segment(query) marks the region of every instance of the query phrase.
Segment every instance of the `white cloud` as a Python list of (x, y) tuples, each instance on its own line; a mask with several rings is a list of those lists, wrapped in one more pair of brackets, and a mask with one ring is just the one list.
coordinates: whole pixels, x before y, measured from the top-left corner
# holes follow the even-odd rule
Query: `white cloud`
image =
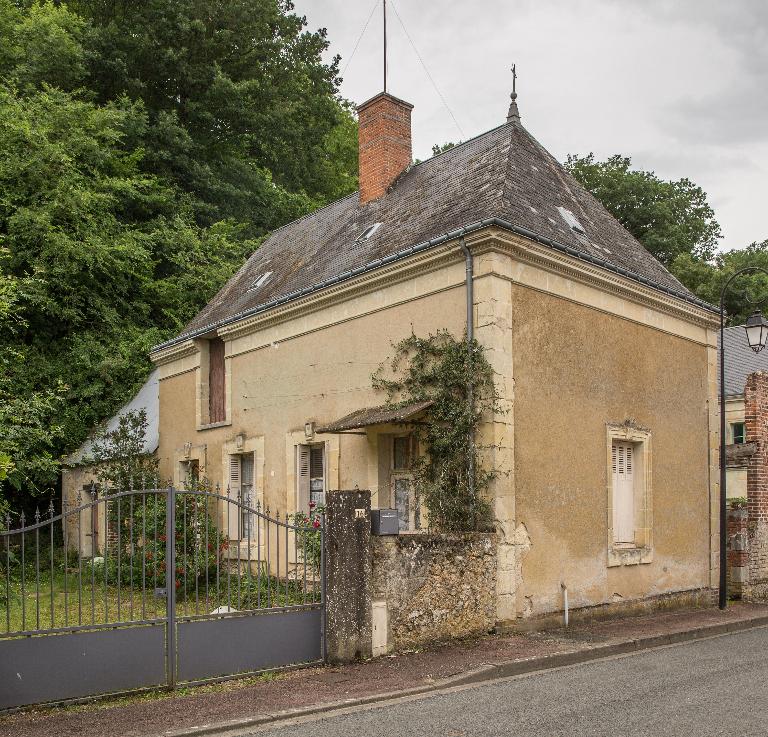
[[(762, 0), (567, 0), (487, 0), (470, 4), (456, 0), (389, 0), (389, 91), (413, 103), (414, 155), (425, 159), (434, 144), (474, 136), (504, 122), (511, 89), (510, 64), (517, 62), (519, 103), (524, 125), (561, 161), (569, 153), (593, 152), (601, 158), (618, 152), (632, 157), (635, 163), (669, 178), (690, 177), (707, 191), (724, 231), (723, 248), (735, 248), (768, 237), (763, 215), (768, 187), (768, 4)], [(341, 54), (343, 68), (375, 0), (296, 0), (297, 12), (307, 15), (310, 28), (328, 27), (331, 54)], [(382, 90), (382, 25), (379, 6), (345, 74), (342, 93), (357, 103)], [(422, 57), (462, 129), (460, 133), (421, 66), (401, 27), (394, 9), (398, 10)]]

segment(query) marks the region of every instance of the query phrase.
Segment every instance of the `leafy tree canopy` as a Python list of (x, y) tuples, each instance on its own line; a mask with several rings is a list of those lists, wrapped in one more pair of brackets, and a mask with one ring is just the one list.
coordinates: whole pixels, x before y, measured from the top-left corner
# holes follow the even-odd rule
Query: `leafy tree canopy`
[[(719, 304), (721, 289), (727, 279), (737, 271), (748, 266), (758, 266), (768, 269), (768, 240), (753, 243), (745, 248), (719, 252), (715, 251), (722, 233), (704, 191), (687, 178), (674, 181), (663, 181), (652, 172), (631, 169), (631, 158), (617, 155), (600, 162), (591, 153), (584, 157), (568, 155), (566, 166), (579, 182), (599, 200), (611, 214), (615, 217), (693, 293), (713, 305)], [(727, 293), (725, 303), (730, 324), (742, 324), (753, 310), (756, 301), (768, 294), (768, 278), (761, 274), (743, 276)]]
[(33, 493), (53, 488), (57, 458), (78, 445), (94, 425), (112, 414), (147, 377), (149, 347), (179, 331), (255, 249), (264, 233), (356, 188), (356, 124), (349, 105), (338, 96), (338, 59), (324, 64), (325, 31), (310, 32), (287, 0), (149, 0), (135, 4), (113, 0), (0, 0), (0, 361), (0, 476), (0, 489)]
[[(720, 253), (710, 262), (695, 259), (689, 255), (680, 255), (673, 264), (673, 270), (677, 277), (692, 291), (698, 296), (713, 305), (718, 305), (722, 287), (729, 278), (739, 270), (749, 266), (758, 266), (768, 271), (768, 239), (761, 242), (756, 242), (743, 249), (735, 249)], [(748, 316), (758, 307), (765, 315), (768, 304), (764, 301), (768, 294), (768, 277), (759, 272), (755, 274), (745, 274), (732, 283), (725, 296), (725, 305), (729, 325), (743, 324)]]
[(644, 245), (647, 250), (669, 268), (679, 255), (687, 255), (700, 260), (712, 259), (722, 232), (703, 190), (686, 177), (672, 182), (663, 180), (654, 173), (631, 168), (631, 158), (615, 154), (604, 161), (597, 161), (591, 152), (586, 156), (568, 155), (565, 166), (585, 188), (595, 196), (618, 221)]

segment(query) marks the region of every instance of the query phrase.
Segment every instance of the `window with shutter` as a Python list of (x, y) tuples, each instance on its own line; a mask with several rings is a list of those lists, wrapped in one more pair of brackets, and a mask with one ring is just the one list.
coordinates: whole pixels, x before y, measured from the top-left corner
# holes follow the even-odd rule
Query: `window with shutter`
[(635, 540), (634, 475), (633, 471), (634, 449), (632, 444), (614, 441), (612, 445), (613, 501), (613, 525), (614, 543), (633, 544)]
[(225, 422), (226, 418), (225, 383), (225, 348), (223, 340), (219, 338), (214, 338), (209, 341), (209, 374), (208, 378), (209, 400), (209, 423)]
[(317, 444), (304, 444), (296, 446), (297, 470), (296, 474), (297, 484), (297, 510), (309, 513), (311, 504), (317, 506), (325, 503), (325, 443)]
[(228, 535), (231, 540), (240, 540), (240, 518), (239, 507), (234, 502), (239, 501), (241, 496), (241, 467), (239, 455), (229, 455), (229, 501), (225, 503), (226, 507), (224, 511), (224, 515), (228, 530)]
[(324, 445), (314, 445), (310, 447), (310, 504), (321, 505), (325, 504), (325, 486), (324, 463)]
[(241, 522), (241, 534), (243, 539), (254, 539), (256, 531), (254, 525), (254, 515), (252, 511), (255, 503), (253, 498), (254, 484), (254, 457), (252, 453), (248, 453), (239, 456), (240, 466), (241, 501), (244, 507), (240, 508)]
[(297, 466), (297, 471), (296, 475), (297, 481), (297, 511), (309, 512), (310, 492), (310, 445), (298, 445), (296, 450)]

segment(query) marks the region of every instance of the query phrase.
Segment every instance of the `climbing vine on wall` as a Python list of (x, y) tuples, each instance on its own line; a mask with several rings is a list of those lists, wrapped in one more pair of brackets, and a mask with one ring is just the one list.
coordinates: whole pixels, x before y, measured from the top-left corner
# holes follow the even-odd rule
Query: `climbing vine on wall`
[(429, 527), (446, 532), (486, 530), (492, 526), (492, 510), (485, 493), (494, 474), (493, 470), (483, 468), (478, 457), (477, 430), (483, 415), (497, 410), (498, 399), (494, 385), (492, 369), (478, 341), (457, 340), (446, 330), (421, 338), (413, 334), (394, 345), (394, 357), (380, 366), (373, 376), (374, 387), (387, 394), (387, 404), (393, 407), (429, 400), (433, 401), (422, 419), (412, 427), (425, 453), (415, 460), (413, 470), (417, 496), (427, 510)]

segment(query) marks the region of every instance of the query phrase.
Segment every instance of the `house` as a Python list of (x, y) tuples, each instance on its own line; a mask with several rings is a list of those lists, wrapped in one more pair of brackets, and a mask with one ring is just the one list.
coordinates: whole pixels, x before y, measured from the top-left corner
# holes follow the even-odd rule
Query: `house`
[[(374, 506), (398, 508), (404, 534), (417, 527), (408, 458), (414, 450), (408, 429), (427, 408), (417, 405), (388, 411), (370, 376), (392, 353), (392, 344), (412, 333), (423, 336), (445, 329), (460, 338), (467, 328), (467, 295), (475, 338), (484, 346), (495, 373), (501, 406), (481, 427), (484, 462), (498, 471), (490, 487), (498, 539), (496, 618), (502, 623), (561, 610), (565, 585), (573, 608), (611, 606), (661, 597), (682, 601), (709, 596), (717, 581), (717, 404), (716, 311), (690, 293), (578, 184), (522, 125), (515, 96), (501, 125), (422, 163), (412, 165), (410, 104), (383, 92), (359, 106), (360, 190), (275, 231), (180, 334), (151, 351), (159, 372), (159, 458), (162, 476), (180, 483), (192, 472), (282, 515), (305, 511), (329, 489), (371, 489)], [(230, 539), (244, 538), (247, 523), (236, 520), (228, 525)]]
[(726, 455), (726, 466), (727, 470), (726, 485), (728, 499), (745, 499), (747, 495), (747, 470), (755, 445), (747, 442), (745, 416), (745, 387), (748, 376), (753, 373), (768, 370), (768, 356), (762, 352), (756, 353), (750, 348), (742, 325), (724, 329), (725, 360)]
[[(90, 503), (98, 492), (99, 470), (93, 459), (94, 443), (98, 436), (93, 433), (79, 448), (66, 457), (62, 464), (62, 506), (70, 509)], [(159, 369), (154, 369), (134, 397), (100, 428), (105, 435), (118, 429), (120, 418), (134, 412), (145, 410), (147, 423), (143, 452), (149, 455), (156, 455), (159, 444)], [(69, 545), (73, 548), (79, 548), (83, 556), (90, 557), (101, 551), (104, 540), (104, 505), (97, 505), (83, 511), (80, 515), (66, 518), (69, 524), (68, 535)], [(96, 551), (91, 543), (96, 538)]]

